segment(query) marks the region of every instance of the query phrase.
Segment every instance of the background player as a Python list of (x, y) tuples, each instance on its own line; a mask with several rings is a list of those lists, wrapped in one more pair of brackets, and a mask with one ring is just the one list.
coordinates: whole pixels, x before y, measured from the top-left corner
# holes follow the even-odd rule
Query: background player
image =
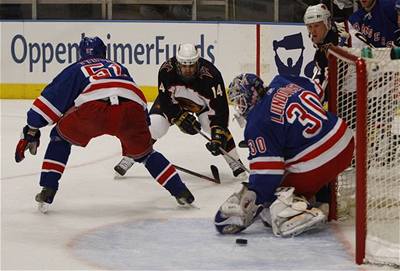
[[(152, 137), (154, 141), (165, 135), (171, 125), (176, 124), (182, 132), (191, 135), (197, 134), (200, 129), (211, 134), (211, 141), (206, 144), (207, 149), (214, 155), (220, 155), (220, 147), (227, 151), (230, 156), (237, 161), (233, 161), (230, 157), (223, 155), (229, 165), (235, 177), (246, 178), (246, 174), (244, 170), (238, 163), (239, 159), (234, 140), (228, 128), (229, 116), (229, 110), (224, 83), (222, 76), (218, 69), (210, 62), (201, 57), (193, 44), (186, 43), (180, 45), (176, 56), (169, 59), (161, 65), (158, 75), (158, 85), (159, 93), (150, 111), (151, 124), (150, 129)], [(114, 169), (121, 175), (124, 175), (134, 162), (131, 158), (124, 157)]]
[(40, 184), (43, 188), (41, 192), (35, 196), (41, 212), (46, 212), (54, 197), (59, 187), (59, 182), (68, 161), (72, 144), (85, 147), (92, 138), (106, 134), (116, 136), (120, 140), (124, 154), (139, 162), (143, 163), (150, 174), (176, 198), (179, 204), (185, 205), (193, 202), (194, 198), (180, 178), (172, 164), (160, 153), (153, 150), (148, 123), (147, 106), (146, 99), (129, 74), (127, 69), (119, 63), (106, 59), (106, 47), (101, 39), (97, 37), (92, 38), (84, 37), (79, 44), (80, 60), (65, 69), (48, 85), (34, 102), (27, 114), (27, 125), (23, 128), (22, 137), (16, 148), (15, 157), (16, 162), (21, 162), (24, 158), (24, 153), (28, 148), (32, 154), (36, 154), (40, 138), (40, 128), (49, 125), (54, 125), (52, 130), (42, 166)]
[(276, 76), (268, 87), (264, 87), (263, 81), (255, 75), (246, 73), (237, 76), (229, 86), (229, 96), (235, 107), (235, 110), (247, 120), (244, 136), (249, 148), (250, 175), (248, 184), (244, 184), (240, 192), (232, 194), (219, 209), (215, 218), (215, 224), (218, 231), (222, 233), (238, 233), (251, 225), (259, 213), (265, 208), (264, 218), (272, 225), (273, 233), (278, 236), (294, 236), (319, 225), (325, 221), (326, 215), (319, 209), (310, 205), (306, 199), (310, 200), (321, 188), (332, 180), (350, 165), (354, 148), (353, 134), (344, 121), (333, 114), (323, 109), (313, 84), (307, 78)]
[[(400, 35), (397, 12), (395, 6), (397, 0), (360, 0), (361, 7), (349, 17), (349, 21), (354, 29), (362, 35), (368, 44), (370, 44), (375, 47), (392, 47), (393, 45), (400, 46)], [(351, 30), (352, 36), (354, 31)], [(352, 40), (356, 41), (356, 38)], [(360, 46), (354, 46), (359, 48)]]
[(311, 39), (316, 49), (314, 57), (314, 61), (317, 69), (313, 77), (324, 95), (324, 102), (328, 100), (329, 90), (327, 89), (328, 85), (327, 77), (328, 71), (328, 66), (327, 51), (330, 45), (341, 46), (347, 45), (347, 41), (350, 35), (341, 27), (339, 32), (337, 24), (331, 21), (331, 14), (325, 4), (319, 4), (317, 5), (309, 6), (304, 15), (304, 23), (305, 23)]

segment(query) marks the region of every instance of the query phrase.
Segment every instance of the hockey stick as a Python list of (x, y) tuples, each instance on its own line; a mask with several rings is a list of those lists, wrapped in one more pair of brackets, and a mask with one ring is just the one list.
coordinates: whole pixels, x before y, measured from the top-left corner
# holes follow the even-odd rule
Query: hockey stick
[(238, 145), (239, 148), (248, 148), (248, 147), (247, 143), (243, 140), (239, 142)]
[(366, 38), (362, 33), (358, 32), (357, 32), (354, 34), (356, 38), (357, 38), (361, 41), (365, 43), (367, 45), (372, 48), (375, 48), (375, 46), (368, 42)]
[(219, 184), (221, 183), (220, 180), (214, 179), (196, 172), (190, 170), (179, 166), (175, 164), (174, 165), (174, 166), (176, 169), (186, 173), (209, 181)]
[[(234, 158), (226, 151), (221, 147), (219, 145), (219, 149), (222, 154), (226, 156), (230, 159), (236, 164), (242, 168), (244, 170), (249, 173), (250, 173), (249, 169), (248, 169), (239, 161)], [(194, 127), (195, 130), (206, 139), (210, 142), (212, 141), (206, 134), (196, 127)]]

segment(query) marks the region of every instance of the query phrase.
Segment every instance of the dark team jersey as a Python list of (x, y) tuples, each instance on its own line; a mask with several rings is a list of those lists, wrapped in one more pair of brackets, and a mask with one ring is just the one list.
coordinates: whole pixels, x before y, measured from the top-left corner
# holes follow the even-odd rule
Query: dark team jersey
[(89, 58), (72, 64), (66, 68), (58, 75), (54, 79), (50, 84), (46, 86), (39, 97), (35, 99), (31, 108), (27, 114), (27, 121), (30, 126), (37, 128), (56, 123), (63, 115), (69, 109), (74, 106), (78, 106), (89, 101), (102, 99), (113, 96), (117, 96), (132, 100), (140, 104), (146, 109), (147, 105), (146, 99), (142, 92), (137, 86), (129, 74), (127, 68), (116, 62), (110, 60), (98, 58)]
[(229, 110), (224, 83), (221, 74), (215, 66), (210, 62), (202, 58), (198, 59), (198, 70), (194, 79), (188, 82), (184, 81), (179, 74), (176, 57), (172, 57), (162, 64), (159, 71), (158, 78), (159, 99), (162, 111), (167, 116), (170, 121), (175, 118), (183, 111), (188, 111), (198, 113), (207, 112), (210, 120), (210, 126), (220, 126), (227, 129), (229, 117)]
[[(327, 70), (328, 66), (327, 51), (329, 47), (331, 44), (337, 46), (339, 43), (339, 36), (337, 31), (336, 28), (332, 27), (328, 32), (323, 42), (322, 43), (317, 45), (318, 47), (316, 52), (314, 56), (314, 60), (318, 69), (318, 73), (315, 79), (318, 79), (318, 83), (322, 86), (327, 77)], [(324, 102), (328, 100), (329, 92), (328, 88), (325, 88)]]
[[(342, 120), (333, 114), (324, 110), (321, 105), (319, 97), (313, 83), (306, 78), (300, 77), (287, 77), (279, 75), (273, 79), (265, 96), (249, 113), (244, 134), (250, 153), (248, 158), (250, 167), (249, 187), (257, 191), (263, 191), (261, 201), (264, 202), (272, 200), (274, 191), (280, 184), (285, 172), (300, 173), (311, 171), (325, 164), (338, 155), (348, 145), (352, 138), (352, 132)], [(256, 186), (262, 186), (261, 190)]]
[(359, 9), (349, 17), (349, 22), (352, 24), (353, 28), (364, 35), (369, 43), (376, 47), (391, 47), (393, 42), (395, 39), (395, 31), (399, 29), (397, 22), (397, 15), (395, 7), (395, 0), (376, 0), (375, 4), (371, 11), (367, 12), (363, 9)]

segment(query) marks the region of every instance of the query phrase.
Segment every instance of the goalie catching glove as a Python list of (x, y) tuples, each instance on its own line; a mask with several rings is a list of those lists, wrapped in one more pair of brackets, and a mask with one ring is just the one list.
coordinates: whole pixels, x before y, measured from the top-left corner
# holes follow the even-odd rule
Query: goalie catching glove
[(227, 144), (227, 133), (226, 129), (223, 128), (218, 126), (214, 126), (212, 127), (211, 128), (211, 141), (206, 144), (206, 148), (215, 156), (220, 155), (221, 153), (220, 148), (225, 149)]
[(18, 163), (22, 161), (25, 157), (24, 153), (28, 148), (32, 155), (36, 155), (37, 151), (38, 146), (39, 148), (40, 142), (40, 134), (41, 136), (39, 129), (33, 128), (27, 125), (23, 128), (23, 130), (21, 136), (21, 138), (18, 143), (16, 147), (15, 156), (15, 161)]
[(178, 126), (181, 131), (188, 134), (193, 135), (197, 134), (200, 129), (201, 129), (201, 125), (200, 124), (193, 115), (186, 111), (183, 111), (178, 117), (173, 119), (172, 122)]

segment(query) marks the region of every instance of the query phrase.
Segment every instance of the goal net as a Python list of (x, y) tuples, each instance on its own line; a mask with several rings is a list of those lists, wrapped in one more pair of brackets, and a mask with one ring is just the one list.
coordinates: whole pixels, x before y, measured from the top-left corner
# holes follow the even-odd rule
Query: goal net
[(355, 219), (356, 233), (356, 262), (359, 264), (367, 262), (372, 263), (400, 265), (400, 60), (391, 60), (389, 48), (376, 49), (360, 49), (331, 47), (329, 51), (329, 110), (337, 113), (354, 131), (356, 142), (355, 155), (351, 166), (337, 178), (334, 208), (336, 208), (337, 219)]

